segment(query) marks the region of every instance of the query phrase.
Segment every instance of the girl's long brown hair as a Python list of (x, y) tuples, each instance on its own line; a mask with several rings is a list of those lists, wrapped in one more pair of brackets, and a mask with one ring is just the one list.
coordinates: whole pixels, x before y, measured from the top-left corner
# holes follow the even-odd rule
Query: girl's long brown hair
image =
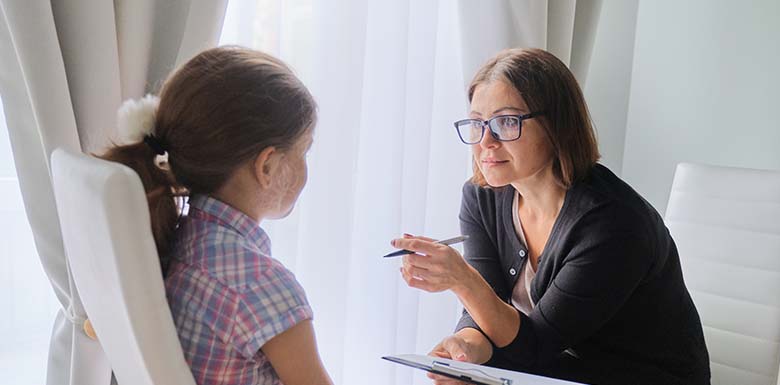
[(209, 194), (218, 190), (238, 167), (247, 163), (267, 147), (273, 146), (282, 151), (289, 149), (316, 121), (316, 104), (307, 89), (283, 62), (267, 54), (239, 47), (219, 47), (202, 52), (180, 68), (167, 79), (162, 88), (152, 136), (167, 150), (167, 165), (158, 167), (156, 152), (144, 142), (113, 146), (101, 158), (125, 164), (134, 170), (142, 181), (147, 195), (153, 233), (163, 268), (165, 272), (180, 211), (180, 196), (195, 193)]

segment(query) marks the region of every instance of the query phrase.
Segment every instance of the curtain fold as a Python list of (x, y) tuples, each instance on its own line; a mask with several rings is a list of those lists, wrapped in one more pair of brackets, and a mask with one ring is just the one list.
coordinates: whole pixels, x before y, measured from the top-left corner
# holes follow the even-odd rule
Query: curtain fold
[(0, 0), (0, 40), (2, 60), (0, 67), (0, 84), (10, 139), (26, 213), (34, 234), (35, 244), (44, 269), (62, 306), (52, 330), (47, 379), (48, 385), (77, 384), (109, 384), (111, 379), (110, 367), (98, 343), (87, 338), (82, 329), (85, 313), (67, 266), (50, 178), (49, 157), (54, 148), (63, 147), (72, 151), (96, 152), (103, 149), (115, 135), (115, 113), (123, 99), (139, 97), (158, 88), (160, 82), (179, 61), (184, 61), (201, 49), (214, 45), (218, 37), (227, 1), (183, 0), (116, 0), (112, 2), (77, 0), (65, 2)]
[(570, 58), (569, 64), (570, 68), (579, 82), (582, 89), (584, 89), (592, 57), (597, 32), (597, 28), (600, 19), (603, 0), (580, 0), (576, 3)]
[(481, 64), (500, 50), (508, 48), (542, 48), (552, 53), (569, 66), (582, 87), (584, 87), (600, 15), (602, 0), (550, 0), (546, 1), (532, 0), (459, 0), (460, 31), (464, 55), (462, 66), (468, 83)]

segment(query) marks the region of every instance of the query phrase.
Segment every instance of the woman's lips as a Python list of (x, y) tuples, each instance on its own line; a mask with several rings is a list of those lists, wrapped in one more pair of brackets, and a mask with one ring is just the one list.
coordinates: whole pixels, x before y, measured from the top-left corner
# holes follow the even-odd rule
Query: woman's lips
[(485, 159), (484, 159), (481, 161), (484, 166), (488, 167), (492, 167), (501, 165), (508, 162), (508, 160)]

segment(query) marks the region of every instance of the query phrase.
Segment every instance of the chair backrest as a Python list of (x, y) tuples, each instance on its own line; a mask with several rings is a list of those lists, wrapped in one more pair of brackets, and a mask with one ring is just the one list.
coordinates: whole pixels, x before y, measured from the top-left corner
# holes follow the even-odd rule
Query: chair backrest
[(713, 385), (737, 384), (744, 385), (758, 384), (777, 385), (780, 357), (780, 172), (688, 164), (684, 163), (677, 166), (665, 219), (679, 250), (685, 280), (700, 314), (710, 355)]
[(57, 148), (51, 158), (53, 183), (64, 244), (75, 283), (87, 313), (119, 384), (142, 385), (195, 385), (194, 379), (184, 358), (165, 295), (164, 286), (155, 245), (151, 231), (149, 212), (143, 186), (137, 174), (128, 167), (81, 154), (75, 154)]

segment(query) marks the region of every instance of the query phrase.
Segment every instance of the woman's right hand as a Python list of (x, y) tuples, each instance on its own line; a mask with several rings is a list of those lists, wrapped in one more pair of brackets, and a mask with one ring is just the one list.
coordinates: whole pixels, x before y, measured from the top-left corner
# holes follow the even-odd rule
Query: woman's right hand
[[(464, 328), (456, 333), (445, 338), (438, 344), (433, 349), (429, 354), (431, 356), (450, 359), (457, 361), (467, 362), (481, 364), (486, 362), (492, 357), (492, 346), (485, 336), (477, 330), (472, 328)], [(448, 385), (465, 384), (465, 383), (449, 377), (428, 373), (427, 376), (434, 380), (434, 385)]]

